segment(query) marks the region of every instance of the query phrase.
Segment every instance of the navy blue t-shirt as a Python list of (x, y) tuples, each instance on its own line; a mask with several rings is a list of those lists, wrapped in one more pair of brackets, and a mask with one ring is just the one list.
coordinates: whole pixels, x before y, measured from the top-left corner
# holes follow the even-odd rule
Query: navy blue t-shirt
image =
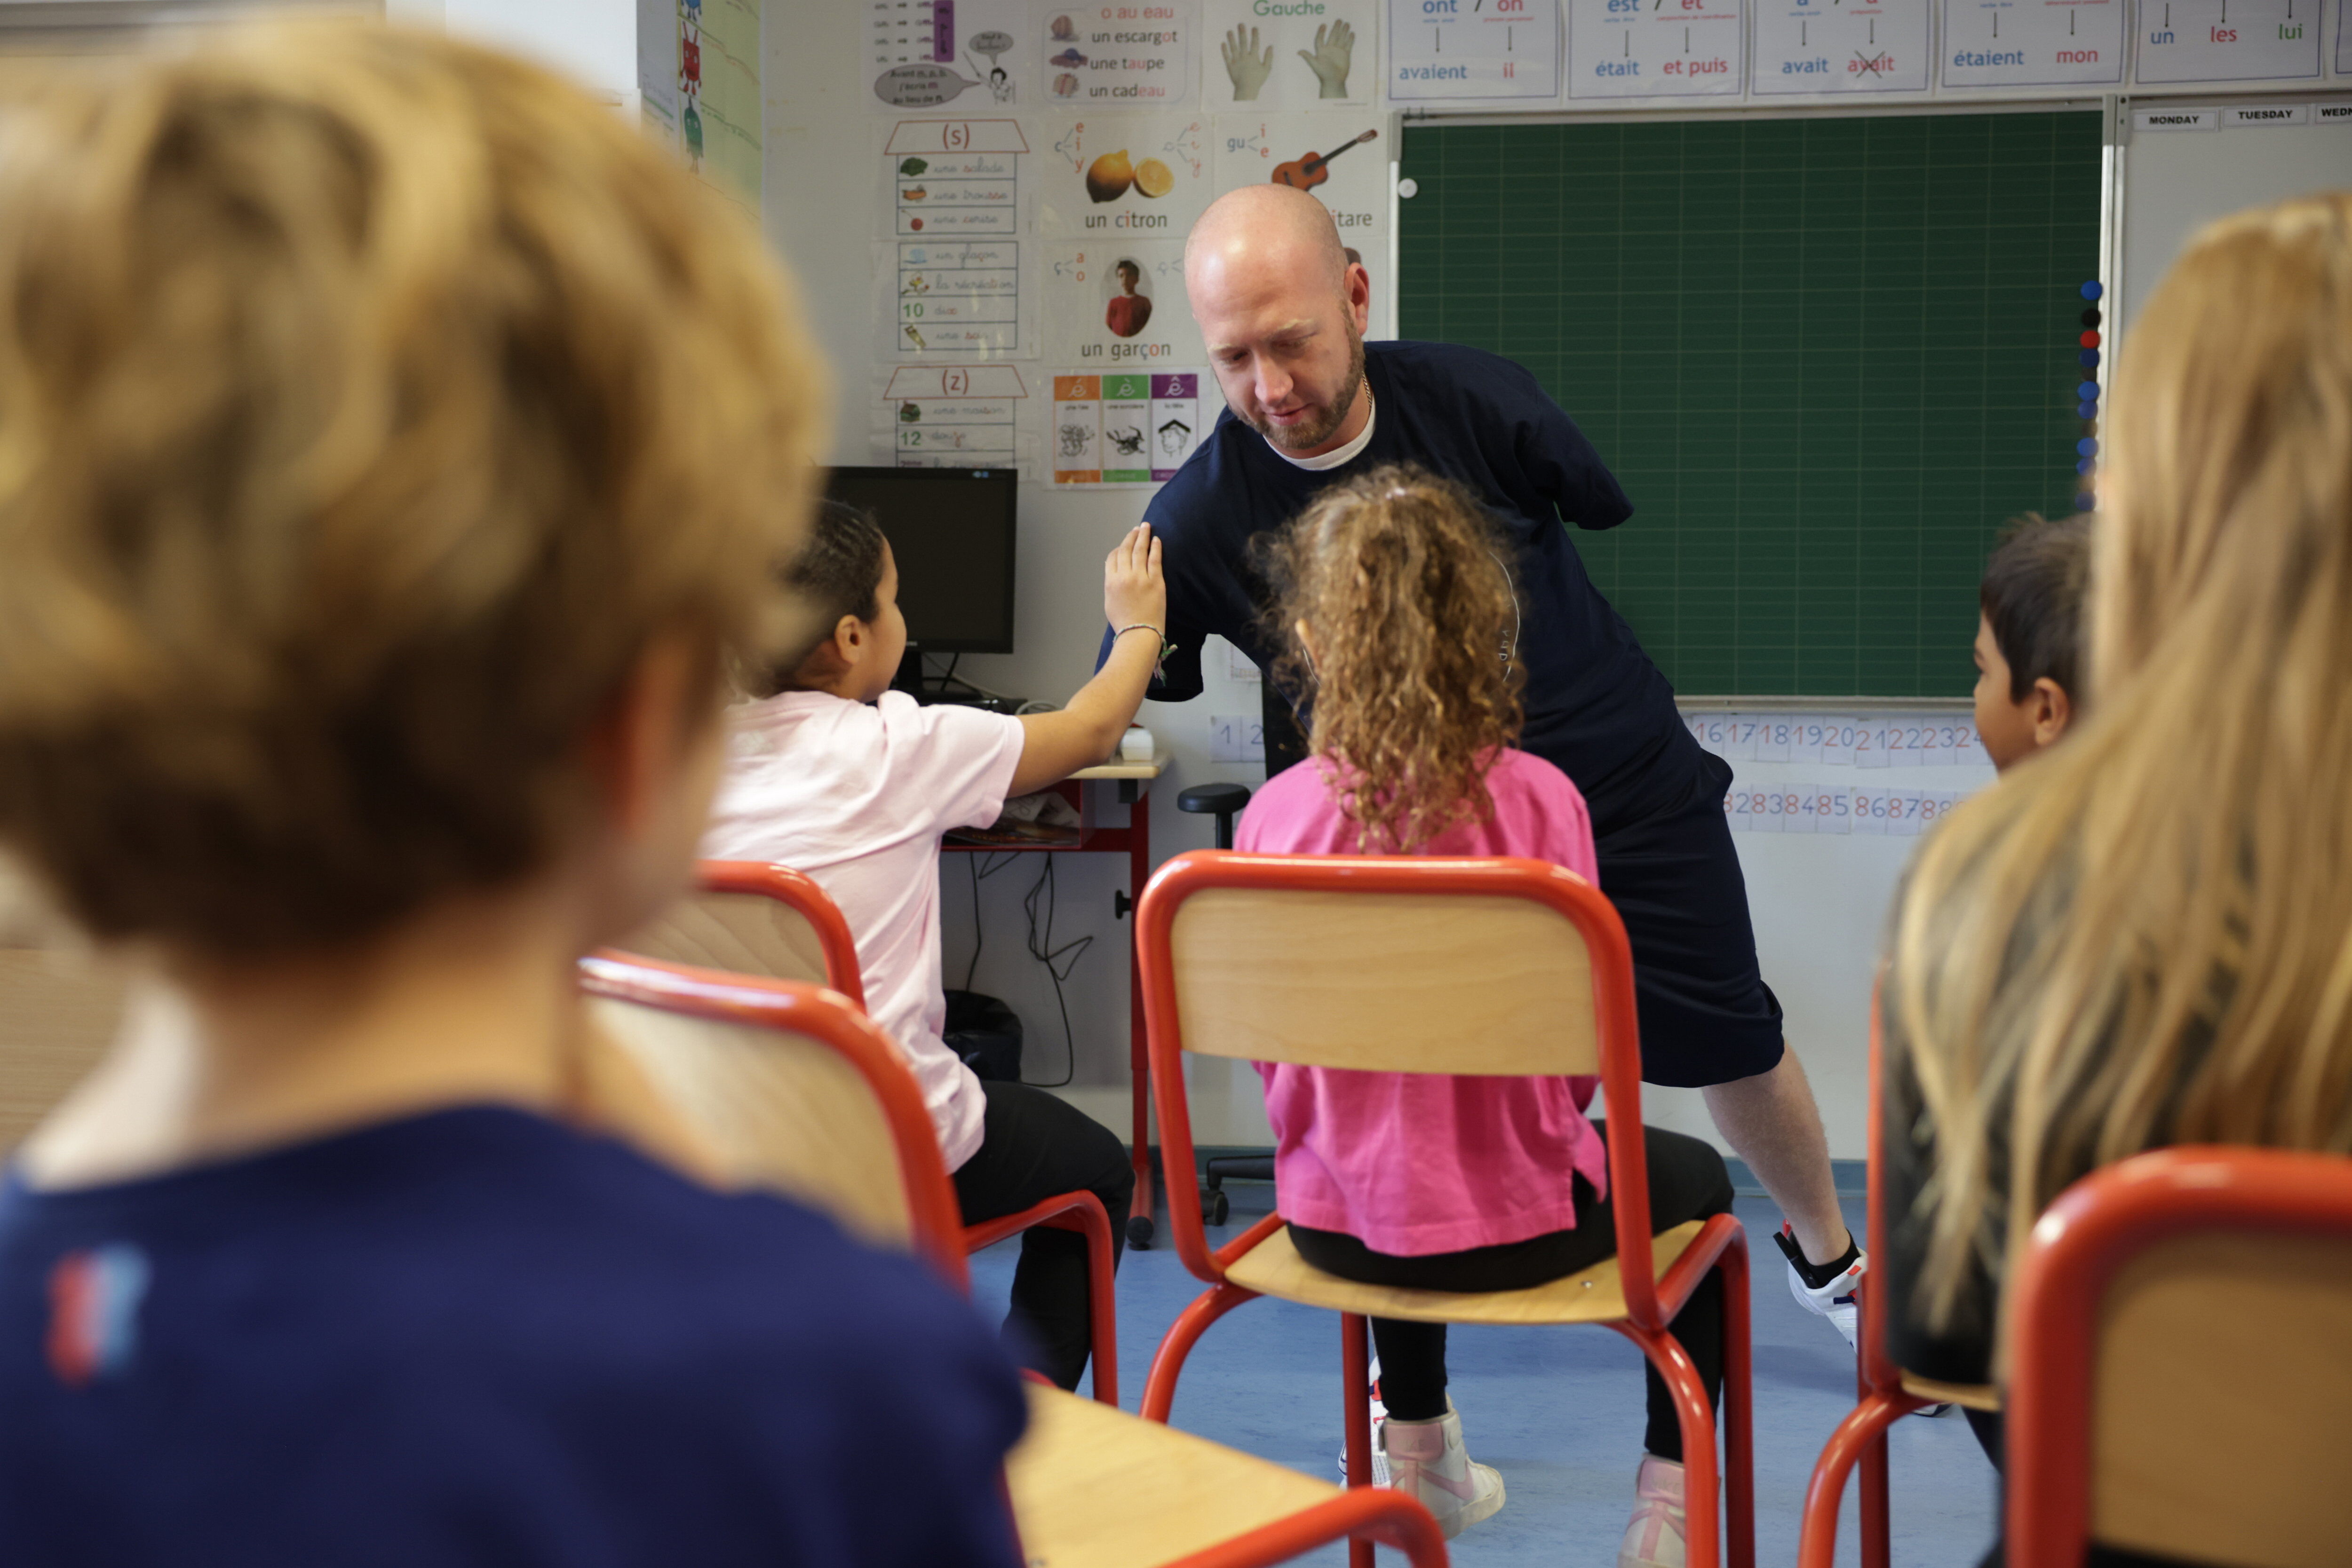
[(1248, 559), (1251, 538), (1287, 524), (1321, 488), (1384, 464), (1410, 462), (1462, 484), (1486, 501), (1518, 549), (1514, 569), (1525, 610), (1517, 654), (1526, 670), (1524, 749), (1559, 766), (1591, 800), (1597, 821), (1611, 802), (1684, 735), (1670, 686), (1621, 617), (1591, 583), (1560, 522), (1593, 530), (1613, 528), (1632, 515), (1633, 506), (1590, 443), (1525, 369), (1489, 352), (1444, 343), (1366, 342), (1365, 369), (1377, 408), (1369, 446), (1350, 463), (1325, 472), (1303, 470), (1279, 457), (1258, 434), (1226, 410), (1193, 455), (1149, 503), (1144, 513), (1164, 542), (1171, 639), (1179, 646), (1149, 694), (1157, 700), (1185, 701), (1202, 691), (1200, 657), (1203, 634), (1219, 634), (1265, 669), (1276, 654), (1258, 618), (1268, 591)]
[(620, 1145), (517, 1110), (483, 1106), (436, 1112), (247, 1158), (125, 1184), (47, 1194), (13, 1179), (0, 1196), (0, 1562), (19, 1568), (67, 1565), (990, 1565), (1016, 1562), (998, 1477), (1026, 1416), (1016, 1372), (971, 1308), (915, 1261), (855, 1245), (829, 1219), (781, 1199), (705, 1190)]

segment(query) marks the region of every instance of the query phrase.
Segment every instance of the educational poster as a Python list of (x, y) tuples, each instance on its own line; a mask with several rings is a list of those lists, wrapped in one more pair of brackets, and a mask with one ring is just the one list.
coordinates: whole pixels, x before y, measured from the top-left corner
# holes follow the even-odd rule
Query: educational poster
[(683, 106), (679, 90), (680, 34), (678, 0), (636, 0), (637, 73), (642, 129), (658, 143), (683, 155), (680, 112)]
[(2335, 68), (2337, 75), (2352, 77), (2352, 0), (2338, 0), (2338, 24), (2336, 31)]
[[(764, 106), (761, 69), (761, 8), (754, 0), (676, 0), (675, 96), (663, 94), (664, 106), (675, 104), (677, 144), (696, 172), (757, 214), (762, 202)], [(658, 123), (665, 116), (648, 97), (646, 114)], [(645, 67), (641, 17), (641, 76)]]
[(1039, 134), (1052, 139), (1040, 160), (1040, 232), (1049, 235), (1183, 238), (1210, 200), (1211, 134), (1206, 116), (1106, 114), (1049, 124)]
[(1034, 14), (1042, 20), (1038, 56), (1043, 67), (1046, 102), (1089, 110), (1185, 107), (1196, 102), (1195, 65), (1198, 26), (1197, 0), (1114, 0), (1108, 4), (1063, 4), (1058, 0), (1043, 0)]
[(1946, 88), (2013, 88), (2025, 86), (2120, 83), (2124, 46), (2124, 0), (1947, 0), (1944, 11), (1941, 83)]
[[(1204, 370), (1128, 374), (1064, 373), (1054, 376), (1054, 399), (1048, 439), (1054, 484), (1095, 486), (1150, 486), (1171, 478), (1215, 416), (1213, 386)], [(1210, 388), (1210, 407), (1203, 411), (1202, 388)]]
[(1559, 0), (1389, 0), (1387, 94), (1392, 99), (1483, 99), (1557, 97), (1559, 93)]
[(1021, 370), (1008, 363), (971, 365), (898, 365), (877, 373), (872, 431), (875, 463), (899, 466), (1030, 467), (1034, 444), (1021, 429), (1029, 392)]
[[(1671, 12), (1658, 0), (1570, 0), (1569, 97), (1580, 99), (1679, 98), (1739, 94), (1742, 57), (1740, 0), (1676, 0)], [(1782, 0), (1760, 0), (1768, 5)]]
[(1751, 91), (1759, 96), (1787, 94), (1877, 94), (1927, 91), (1929, 78), (1930, 30), (1929, 0), (1757, 0), (1753, 15), (1754, 39)]
[(1370, 104), (1380, 88), (1371, 0), (1208, 0), (1203, 12), (1207, 53), (1202, 62), (1203, 100), (1213, 113), (1246, 105), (1263, 112), (1306, 107)]
[(1034, 37), (1024, 0), (866, 0), (867, 35), (863, 68), (870, 84), (870, 103), (884, 110), (930, 109), (961, 100), (961, 108), (1030, 105), (1037, 99)]
[(1028, 144), (1018, 122), (1009, 119), (898, 120), (883, 140), (883, 172), (889, 183), (891, 239), (877, 256), (876, 287), (886, 303), (878, 313), (883, 352), (892, 360), (968, 354), (998, 357), (1034, 354), (1024, 253), (1023, 171)]
[(2321, 65), (2317, 0), (2141, 0), (2135, 79), (2142, 85), (2319, 77)]
[(1378, 118), (1368, 110), (1359, 115), (1322, 112), (1279, 115), (1220, 115), (1213, 120), (1216, 146), (1214, 188), (1218, 195), (1249, 183), (1277, 181), (1307, 191), (1331, 212), (1341, 238), (1372, 276), (1375, 319), (1381, 319), (1387, 287), (1389, 151), (1378, 130)]
[(1046, 323), (1045, 351), (1053, 362), (1094, 371), (1115, 368), (1202, 363), (1206, 356), (1183, 289), (1181, 240), (1130, 241), (1112, 235), (1080, 240), (1042, 242), (1044, 316)]

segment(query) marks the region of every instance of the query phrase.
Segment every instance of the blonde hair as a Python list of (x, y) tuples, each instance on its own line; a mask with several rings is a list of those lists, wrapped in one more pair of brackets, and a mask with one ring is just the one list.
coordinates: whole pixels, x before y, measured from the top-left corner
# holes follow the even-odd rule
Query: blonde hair
[(446, 893), (515, 878), (551, 854), (584, 798), (583, 737), (652, 638), (682, 633), (719, 651), (777, 632), (766, 567), (802, 537), (827, 391), (783, 279), (752, 227), (608, 110), (544, 70), (447, 39), (349, 25), (234, 32), (193, 52), (81, 70), (0, 122), (0, 834), (97, 936), (157, 938), (217, 956), (255, 956), (363, 935)]
[[(1483, 777), (1496, 749), (1510, 745), (1519, 733), (1521, 674), (1514, 655), (1519, 612), (1506, 559), (1509, 546), (1469, 492), (1417, 468), (1394, 465), (1327, 489), (1267, 549), (1264, 561), (1276, 588), (1269, 629), (1282, 649), (1276, 679), (1313, 695), (1311, 747), (1332, 763), (1342, 810), (1357, 823), (1367, 852), (1411, 852), (1463, 821), (1485, 819), (1493, 808)], [(1306, 624), (1313, 647), (1300, 643), (1297, 627)]]
[(1948, 1325), (1972, 1260), (2002, 1273), (2039, 1211), (2073, 1178), (2142, 1149), (2190, 1141), (2352, 1152), (2352, 194), (2335, 192), (2244, 214), (2204, 229), (2147, 303), (2119, 359), (2092, 576), (2089, 723), (1958, 812), (1922, 850), (1896, 914), (1885, 1006), (1891, 1037), (1907, 1054), (1937, 1146), (1922, 1297), (1930, 1328)]

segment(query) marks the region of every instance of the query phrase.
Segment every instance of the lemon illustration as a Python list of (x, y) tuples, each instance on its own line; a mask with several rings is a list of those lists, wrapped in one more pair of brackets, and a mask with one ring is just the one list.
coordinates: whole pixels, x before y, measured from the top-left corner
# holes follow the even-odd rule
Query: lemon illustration
[(1097, 158), (1086, 172), (1085, 183), (1090, 198), (1097, 204), (1110, 202), (1124, 194), (1134, 182), (1134, 172), (1126, 150), (1122, 149)]
[(1172, 189), (1173, 178), (1171, 169), (1158, 159), (1146, 159), (1135, 169), (1134, 179), (1135, 189), (1146, 198), (1156, 198), (1165, 195)]

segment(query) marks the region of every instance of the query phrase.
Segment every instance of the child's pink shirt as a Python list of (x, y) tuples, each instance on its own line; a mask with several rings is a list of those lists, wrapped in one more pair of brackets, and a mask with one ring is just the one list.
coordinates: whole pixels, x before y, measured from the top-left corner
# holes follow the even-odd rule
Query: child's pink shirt
[[(1281, 1213), (1303, 1226), (1353, 1235), (1375, 1252), (1415, 1257), (1505, 1244), (1576, 1226), (1572, 1175), (1582, 1174), (1597, 1194), (1607, 1194), (1606, 1147), (1583, 1113), (1598, 1082), (1593, 1077), (1502, 1077), (1391, 1073), (1259, 1063), (1276, 1140), (1276, 1176)], [(1495, 806), (1491, 819), (1457, 825), (1420, 852), (1430, 855), (1529, 857), (1549, 861), (1599, 884), (1586, 802), (1569, 778), (1547, 761), (1514, 749), (1498, 752), (1485, 779)], [(1360, 852), (1358, 832), (1332, 798), (1326, 765), (1317, 759), (1280, 773), (1258, 791), (1237, 825), (1236, 849), (1263, 853), (1349, 854)], [(1431, 1061), (1443, 1063), (1446, 1041), (1431, 1040)]]

